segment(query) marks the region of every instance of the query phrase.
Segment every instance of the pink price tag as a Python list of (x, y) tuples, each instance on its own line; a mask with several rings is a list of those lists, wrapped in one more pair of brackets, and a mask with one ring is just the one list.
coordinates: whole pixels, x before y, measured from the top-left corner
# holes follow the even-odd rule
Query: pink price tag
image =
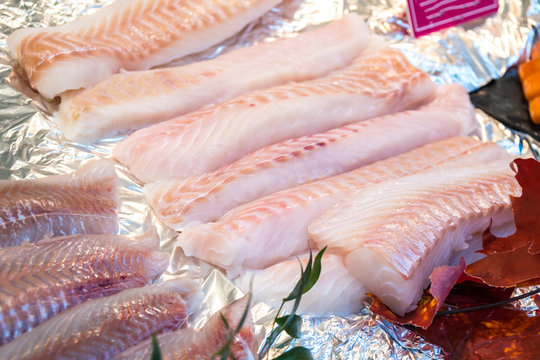
[(498, 0), (408, 0), (409, 17), (414, 36), (417, 37), (428, 34), (435, 31), (454, 26), (458, 24), (495, 13), (498, 9)]

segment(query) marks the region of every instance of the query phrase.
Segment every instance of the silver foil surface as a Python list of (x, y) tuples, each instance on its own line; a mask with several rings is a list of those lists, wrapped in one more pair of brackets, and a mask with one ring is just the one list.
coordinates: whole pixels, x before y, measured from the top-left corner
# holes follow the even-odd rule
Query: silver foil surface
[[(287, 0), (229, 40), (202, 53), (180, 59), (172, 64), (181, 64), (214, 57), (231, 49), (278, 37), (291, 36), (305, 28), (316, 26), (340, 17), (343, 13), (356, 12), (367, 21), (373, 33), (381, 35), (395, 47), (403, 52), (413, 64), (426, 71), (439, 83), (458, 82), (471, 92), (501, 75), (529, 49), (532, 41), (532, 27), (540, 21), (540, 0), (524, 1), (500, 0), (500, 9), (496, 15), (417, 39), (409, 35), (405, 0)], [(55, 105), (43, 101), (10, 79), (12, 61), (6, 46), (6, 37), (17, 28), (55, 25), (68, 22), (81, 15), (95, 11), (112, 0), (2, 0), (0, 7), (0, 179), (14, 179), (35, 178), (72, 172), (88, 159), (109, 157), (113, 147), (122, 137), (103, 140), (91, 146), (84, 146), (65, 140), (50, 114)], [(303, 317), (303, 338), (292, 345), (302, 345), (311, 349), (315, 359), (430, 359), (442, 357), (441, 349), (426, 342), (409, 330), (389, 323), (365, 309), (361, 313), (344, 318), (333, 316), (325, 318)], [(193, 316), (192, 324), (199, 328), (211, 314), (242, 294), (221, 272), (200, 261), (188, 259), (173, 245), (176, 233), (162, 225), (153, 215), (142, 194), (141, 187), (125, 168), (117, 164), (117, 170), (120, 180), (120, 198), (119, 217), (121, 233), (140, 234), (155, 225), (160, 235), (162, 247), (171, 253), (171, 265), (162, 278), (189, 276), (198, 280), (204, 291), (203, 303)], [(540, 144), (528, 135), (512, 131), (478, 110), (482, 140), (497, 142), (512, 154), (540, 159)], [(261, 335), (268, 331), (272, 311), (263, 304), (257, 304), (252, 311)], [(538, 316), (538, 307), (531, 300), (518, 303), (533, 316)], [(273, 349), (271, 355), (279, 354), (285, 349)], [(18, 88), (31, 97), (24, 95), (12, 87)]]

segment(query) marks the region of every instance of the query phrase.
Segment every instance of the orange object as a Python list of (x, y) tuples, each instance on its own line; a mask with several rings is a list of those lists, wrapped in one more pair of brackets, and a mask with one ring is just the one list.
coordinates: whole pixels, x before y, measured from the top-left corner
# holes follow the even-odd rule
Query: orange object
[(525, 78), (522, 82), (523, 91), (527, 100), (530, 101), (535, 98), (535, 97), (540, 96), (540, 72), (537, 72)]
[(529, 111), (532, 121), (536, 124), (540, 124), (540, 97), (535, 97), (529, 104)]
[(540, 58), (536, 58), (536, 59), (531, 60), (524, 63), (519, 66), (519, 74), (521, 81), (522, 81), (533, 74), (537, 72), (540, 72)]
[(540, 58), (540, 42), (537, 42), (533, 47), (531, 53), (531, 59), (535, 59)]

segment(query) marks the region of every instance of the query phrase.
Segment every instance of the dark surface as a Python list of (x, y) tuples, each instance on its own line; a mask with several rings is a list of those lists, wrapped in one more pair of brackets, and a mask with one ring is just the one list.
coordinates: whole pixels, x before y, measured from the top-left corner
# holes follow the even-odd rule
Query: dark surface
[(479, 108), (492, 117), (498, 120), (509, 128), (528, 134), (540, 141), (540, 125), (533, 123), (528, 112), (528, 104), (523, 94), (519, 77), (517, 67), (511, 67), (501, 79), (492, 81), (483, 87), (475, 91), (470, 94), (471, 100), (475, 107)]

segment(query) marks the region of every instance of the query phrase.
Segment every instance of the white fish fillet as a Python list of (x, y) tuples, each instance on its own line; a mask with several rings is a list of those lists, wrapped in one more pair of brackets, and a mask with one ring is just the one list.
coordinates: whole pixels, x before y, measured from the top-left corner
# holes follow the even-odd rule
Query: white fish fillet
[(502, 148), (492, 143), (483, 143), (472, 138), (451, 138), (416, 149), (404, 154), (375, 163), (344, 174), (280, 191), (235, 208), (227, 213), (216, 222), (204, 224), (184, 230), (177, 239), (177, 243), (187, 256), (193, 256), (226, 269), (229, 276), (234, 276), (246, 269), (261, 269), (308, 251), (307, 226), (333, 205), (364, 186), (407, 175), (436, 166), (449, 167), (456, 163), (480, 164), (493, 159), (506, 159), (510, 162), (511, 158)]
[(1, 347), (0, 359), (108, 359), (149, 337), (154, 333), (174, 330), (184, 325), (188, 315), (186, 300), (195, 290), (194, 284), (177, 281), (168, 281), (150, 286), (126, 290), (112, 296), (100, 299), (94, 299), (78, 305), (41, 324), (32, 331), (26, 333)]
[(424, 288), (428, 285), (430, 275), (434, 267), (448, 264), (453, 252), (462, 250), (468, 247), (467, 241), (476, 233), (484, 231), (491, 223), (498, 225), (514, 221), (509, 195), (519, 196), (521, 192), (508, 161), (499, 160), (471, 166), (455, 166), (437, 169), (368, 187), (334, 206), (309, 226), (309, 234), (318, 246), (328, 246), (330, 251), (344, 256), (348, 271), (361, 282), (397, 314), (401, 315), (415, 308)]
[(110, 5), (93, 14), (81, 17), (70, 23), (56, 27), (19, 29), (6, 39), (10, 50), (17, 58), (22, 72), (29, 81), (32, 87), (46, 97), (51, 98), (67, 90), (91, 86), (101, 80), (107, 78), (123, 69), (128, 70), (138, 70), (147, 69), (205, 49), (233, 35), (250, 22), (256, 19), (277, 4), (279, 0), (116, 0)]
[(143, 286), (166, 270), (169, 258), (167, 253), (156, 251), (160, 248), (157, 234), (153, 231), (137, 239), (114, 235), (76, 235), (52, 238), (38, 243), (0, 249), (0, 345), (12, 340), (48, 319), (69, 308), (90, 299), (112, 295), (124, 289)]
[(116, 233), (118, 228), (116, 211), (118, 192), (118, 181), (113, 162), (109, 160), (96, 160), (88, 162), (72, 174), (46, 177), (34, 180), (8, 180), (0, 181), (0, 246), (16, 246), (25, 241), (32, 242), (38, 241), (47, 236), (57, 236), (75, 234), (85, 234)]
[(160, 219), (173, 229), (180, 230), (194, 223), (213, 221), (235, 207), (280, 190), (345, 172), (413, 149), (426, 144), (454, 136), (467, 135), (475, 131), (477, 124), (468, 93), (459, 84), (444, 85), (438, 89), (433, 101), (420, 109), (385, 116), (349, 125), (322, 133), (274, 144), (256, 151), (229, 165), (210, 173), (182, 180), (164, 180), (148, 184), (143, 188), (148, 201)]
[(280, 39), (275, 41), (237, 49), (211, 60), (192, 63), (186, 66), (118, 74), (82, 91), (63, 95), (57, 118), (62, 131), (67, 138), (85, 143), (120, 134), (125, 134), (143, 127), (197, 110), (207, 105), (217, 104), (247, 92), (294, 81), (308, 80), (322, 76), (333, 70), (347, 65), (367, 47), (369, 40), (369, 31), (365, 23), (356, 14), (352, 14), (319, 29), (303, 33), (294, 38)]
[[(361, 283), (349, 274), (341, 257), (333, 254), (324, 254), (321, 263), (321, 271), (319, 279), (312, 289), (303, 295), (297, 313), (314, 316), (324, 316), (331, 315), (346, 316), (360, 311), (364, 306), (365, 289)], [(301, 272), (299, 260), (294, 259), (281, 262), (262, 270), (254, 270), (246, 272), (235, 282), (243, 292), (252, 291), (254, 303), (263, 302), (277, 309), (281, 304), (282, 300), (288, 296), (300, 278)], [(309, 255), (303, 255), (300, 260), (305, 270)]]
[[(216, 359), (213, 355), (225, 345), (231, 331), (226, 328), (220, 314), (227, 320), (230, 329), (236, 329), (247, 306), (247, 297), (235, 301), (219, 311), (210, 318), (200, 331), (189, 328), (184, 328), (171, 333), (159, 334), (157, 338), (163, 360), (207, 360)], [(257, 342), (252, 325), (251, 316), (249, 312), (241, 329), (235, 337), (230, 346), (230, 358), (241, 360), (256, 359)], [(149, 339), (131, 348), (115, 357), (116, 360), (147, 360), (151, 358), (152, 350), (151, 340)]]
[(399, 51), (374, 46), (367, 49), (349, 66), (318, 79), (260, 90), (234, 98), (224, 103), (140, 130), (118, 144), (113, 153), (116, 158), (130, 169), (134, 175), (144, 182), (191, 177), (215, 170), (232, 162), (253, 151), (268, 145), (289, 139), (325, 131), (354, 122), (410, 108), (425, 100), (434, 92), (436, 87), (427, 74), (413, 67)]

